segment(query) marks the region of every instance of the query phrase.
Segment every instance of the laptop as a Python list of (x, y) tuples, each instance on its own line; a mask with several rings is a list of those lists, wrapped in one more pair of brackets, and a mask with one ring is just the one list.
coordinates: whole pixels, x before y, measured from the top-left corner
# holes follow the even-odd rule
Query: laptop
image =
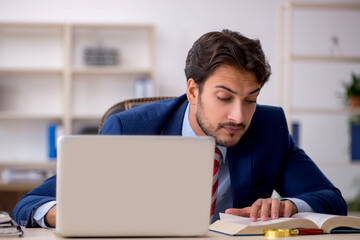
[(84, 136), (62, 136), (58, 142), (57, 183), (57, 201), (56, 232), (64, 237), (103, 237), (136, 236), (202, 236), (208, 231), (210, 217), (211, 194), (214, 150), (215, 143), (212, 137), (149, 136)]

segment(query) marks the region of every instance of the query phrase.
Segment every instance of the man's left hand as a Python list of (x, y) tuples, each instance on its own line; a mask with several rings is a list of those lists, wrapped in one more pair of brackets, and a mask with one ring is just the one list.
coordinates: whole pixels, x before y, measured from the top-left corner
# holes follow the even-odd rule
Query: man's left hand
[(250, 221), (256, 222), (259, 217), (262, 221), (266, 221), (270, 219), (276, 219), (280, 217), (289, 217), (293, 215), (298, 212), (296, 205), (292, 201), (288, 200), (281, 201), (277, 198), (272, 198), (262, 199), (260, 198), (253, 203), (252, 206), (244, 208), (239, 209), (231, 208), (226, 210), (225, 213), (235, 215), (246, 217), (250, 217)]

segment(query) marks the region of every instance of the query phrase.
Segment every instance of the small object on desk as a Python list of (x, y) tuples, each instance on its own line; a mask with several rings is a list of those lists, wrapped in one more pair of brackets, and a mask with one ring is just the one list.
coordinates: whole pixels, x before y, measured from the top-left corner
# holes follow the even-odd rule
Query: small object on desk
[(264, 231), (264, 236), (267, 238), (271, 238), (288, 237), (292, 235), (306, 235), (323, 234), (323, 230), (321, 229), (267, 229), (265, 230)]
[(21, 237), (23, 234), (23, 232), (20, 226), (11, 218), (7, 212), (0, 211), (0, 238), (3, 237), (17, 237), (17, 236)]

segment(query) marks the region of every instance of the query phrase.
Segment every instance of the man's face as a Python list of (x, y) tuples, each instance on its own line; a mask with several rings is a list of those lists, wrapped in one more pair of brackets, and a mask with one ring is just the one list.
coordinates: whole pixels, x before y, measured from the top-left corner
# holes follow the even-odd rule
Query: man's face
[(198, 87), (193, 79), (189, 79), (187, 92), (188, 98), (191, 104), (189, 117), (190, 123), (193, 129), (198, 136), (204, 135), (213, 136), (219, 145), (227, 147), (231, 147), (237, 144), (248, 128), (256, 108), (256, 101), (260, 91), (260, 86), (254, 73), (250, 72), (241, 72), (234, 68), (226, 65), (222, 65), (216, 69), (214, 73), (205, 81), (200, 95)]

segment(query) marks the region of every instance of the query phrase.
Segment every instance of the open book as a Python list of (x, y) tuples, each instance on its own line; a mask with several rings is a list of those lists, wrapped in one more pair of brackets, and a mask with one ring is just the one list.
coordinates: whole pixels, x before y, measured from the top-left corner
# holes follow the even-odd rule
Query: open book
[(273, 229), (284, 228), (288, 229), (301, 228), (318, 228), (323, 229), (324, 233), (341, 232), (343, 231), (360, 232), (360, 217), (346, 216), (342, 216), (305, 212), (296, 214), (289, 218), (281, 218), (262, 222), (259, 220), (256, 222), (250, 222), (250, 218), (220, 213), (220, 220), (217, 221), (210, 225), (209, 230), (229, 235), (263, 235), (263, 230), (268, 229)]

